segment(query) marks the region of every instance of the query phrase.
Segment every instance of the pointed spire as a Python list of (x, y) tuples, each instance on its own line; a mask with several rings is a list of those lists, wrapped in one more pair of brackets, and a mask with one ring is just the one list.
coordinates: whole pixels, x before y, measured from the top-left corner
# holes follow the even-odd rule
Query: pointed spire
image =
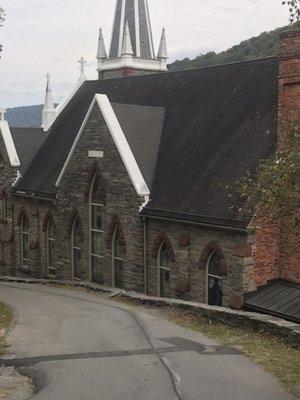
[(96, 59), (101, 60), (101, 59), (105, 59), (107, 58), (107, 54), (104, 39), (102, 30), (100, 27), (99, 31), (98, 48), (97, 55)]
[(162, 34), (159, 47), (157, 58), (160, 59), (168, 59), (167, 43), (166, 38), (165, 28), (163, 28), (162, 33)]
[(122, 49), (122, 56), (127, 55), (133, 55), (133, 52), (131, 40), (128, 21), (126, 21), (125, 32), (124, 30)]
[(0, 108), (0, 122), (1, 122), (5, 121), (5, 117), (6, 109), (2, 108)]
[(87, 61), (85, 61), (84, 57), (81, 57), (78, 61), (79, 65), (80, 63), (80, 68), (81, 74), (79, 80), (79, 81), (83, 81), (87, 80), (85, 73), (85, 63), (86, 65)]
[(44, 131), (47, 131), (50, 127), (54, 121), (56, 116), (56, 113), (54, 105), (52, 96), (52, 92), (50, 82), (50, 77), (51, 77), (49, 73), (48, 72), (45, 76), (47, 80), (45, 97), (44, 106), (42, 113), (42, 127)]

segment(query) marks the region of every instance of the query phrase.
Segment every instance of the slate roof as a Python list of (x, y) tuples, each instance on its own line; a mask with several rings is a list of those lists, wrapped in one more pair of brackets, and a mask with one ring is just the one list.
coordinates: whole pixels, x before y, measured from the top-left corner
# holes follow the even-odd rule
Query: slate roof
[(20, 169), (22, 174), (24, 174), (37, 151), (48, 135), (40, 128), (10, 128), (10, 129), (16, 149), (21, 165)]
[(257, 291), (245, 295), (245, 308), (249, 310), (277, 316), (300, 324), (300, 284), (290, 282), (282, 280), (276, 280), (270, 282), (265, 286), (260, 287)]
[[(157, 160), (164, 120), (165, 108), (139, 106), (120, 104), (114, 104), (113, 102), (112, 106), (127, 139), (130, 147), (139, 166), (142, 174), (149, 188), (152, 188), (154, 178), (155, 168)], [(147, 146), (147, 151), (145, 151), (145, 146)]]
[[(58, 117), (24, 177), (19, 182), (16, 188), (54, 196), (57, 190), (55, 183), (61, 170), (82, 122), (95, 94), (106, 94), (112, 103), (138, 105), (152, 107), (165, 107), (165, 115), (151, 196), (151, 200), (144, 211), (148, 214), (177, 216), (216, 224), (245, 228), (249, 221), (245, 216), (235, 213), (231, 210), (232, 200), (221, 186), (222, 183), (233, 183), (245, 174), (247, 170), (253, 171), (258, 167), (260, 160), (268, 157), (275, 151), (277, 131), (278, 80), (278, 60), (274, 58), (218, 66), (194, 70), (106, 80), (87, 81), (83, 85)], [(149, 152), (147, 128), (141, 134), (145, 143), (144, 148), (145, 153)]]

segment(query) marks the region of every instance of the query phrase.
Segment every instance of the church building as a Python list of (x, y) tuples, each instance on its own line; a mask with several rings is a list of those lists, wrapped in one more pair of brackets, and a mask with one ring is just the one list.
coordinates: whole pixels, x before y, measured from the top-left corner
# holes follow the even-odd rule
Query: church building
[[(246, 307), (296, 320), (300, 319), (299, 308), (293, 306), (293, 298), (299, 297), (300, 279), (300, 245), (299, 232), (296, 228), (261, 217), (255, 220), (240, 208), (234, 208), (232, 194), (224, 186), (233, 184), (250, 172), (254, 173), (263, 161), (285, 146), (286, 124), (300, 123), (300, 31), (290, 31), (281, 36), (278, 57), (169, 73), (166, 33), (163, 29), (157, 52), (154, 47), (147, 0), (117, 0), (111, 41), (108, 52), (104, 33), (100, 28), (97, 54), (98, 80), (85, 80), (84, 71), (71, 97), (55, 110), (48, 75), (42, 129), (10, 128), (1, 111), (0, 132), (0, 275), (4, 275), (87, 281), (162, 297), (173, 297), (227, 307)], [(276, 304), (276, 294), (285, 292), (285, 304)], [(271, 292), (275, 301), (258, 301)]]

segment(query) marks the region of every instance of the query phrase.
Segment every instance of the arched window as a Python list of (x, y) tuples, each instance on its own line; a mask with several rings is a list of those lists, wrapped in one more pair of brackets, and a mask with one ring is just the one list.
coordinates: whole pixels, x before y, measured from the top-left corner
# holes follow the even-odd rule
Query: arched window
[(0, 199), (0, 219), (5, 220), (9, 219), (10, 217), (8, 202), (8, 197), (6, 193), (3, 193)]
[(0, 169), (3, 169), (5, 165), (4, 158), (0, 152)]
[(113, 285), (118, 288), (123, 288), (123, 258), (122, 241), (120, 237), (120, 230), (118, 225), (115, 229), (113, 237), (113, 247), (112, 251), (113, 257)]
[(171, 274), (170, 263), (171, 259), (169, 249), (166, 243), (164, 242), (163, 241), (160, 247), (158, 255), (159, 271), (159, 296), (164, 297), (170, 297), (171, 287), (170, 288)]
[(99, 177), (97, 173), (93, 180), (90, 197), (90, 224), (91, 256), (91, 278), (93, 282), (99, 283), (103, 283), (103, 273), (104, 251), (104, 246), (103, 213), (103, 207), (101, 191)]
[(28, 269), (29, 265), (29, 220), (26, 214), (23, 214), (21, 220), (21, 266), (26, 269)]
[(54, 222), (52, 217), (49, 217), (47, 224), (46, 234), (47, 252), (47, 266), (48, 274), (53, 276), (56, 272), (55, 263), (55, 227)]
[(72, 256), (73, 274), (74, 278), (81, 279), (82, 257), (82, 244), (83, 240), (82, 225), (80, 218), (76, 216), (73, 223), (72, 230)]
[(222, 285), (223, 279), (221, 259), (217, 251), (213, 251), (209, 256), (207, 262), (207, 281), (208, 289), (207, 287), (208, 300), (208, 304), (218, 306), (222, 306)]

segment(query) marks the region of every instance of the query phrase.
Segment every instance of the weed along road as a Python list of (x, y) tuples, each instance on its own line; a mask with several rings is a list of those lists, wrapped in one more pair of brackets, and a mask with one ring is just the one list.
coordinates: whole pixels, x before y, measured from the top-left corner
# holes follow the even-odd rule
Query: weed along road
[(9, 346), (7, 354), (1, 359), (0, 364), (17, 366), (24, 373), (33, 378), (37, 390), (34, 399), (39, 400), (135, 400), (215, 400), (219, 398), (226, 400), (282, 400), (291, 399), (284, 391), (273, 377), (244, 357), (237, 349), (223, 346), (196, 333), (174, 325), (164, 319), (151, 314), (144, 308), (139, 309), (120, 304), (83, 291), (76, 291), (54, 287), (12, 283), (0, 283), (0, 300), (12, 306), (16, 315), (16, 323), (9, 333), (7, 340)]

